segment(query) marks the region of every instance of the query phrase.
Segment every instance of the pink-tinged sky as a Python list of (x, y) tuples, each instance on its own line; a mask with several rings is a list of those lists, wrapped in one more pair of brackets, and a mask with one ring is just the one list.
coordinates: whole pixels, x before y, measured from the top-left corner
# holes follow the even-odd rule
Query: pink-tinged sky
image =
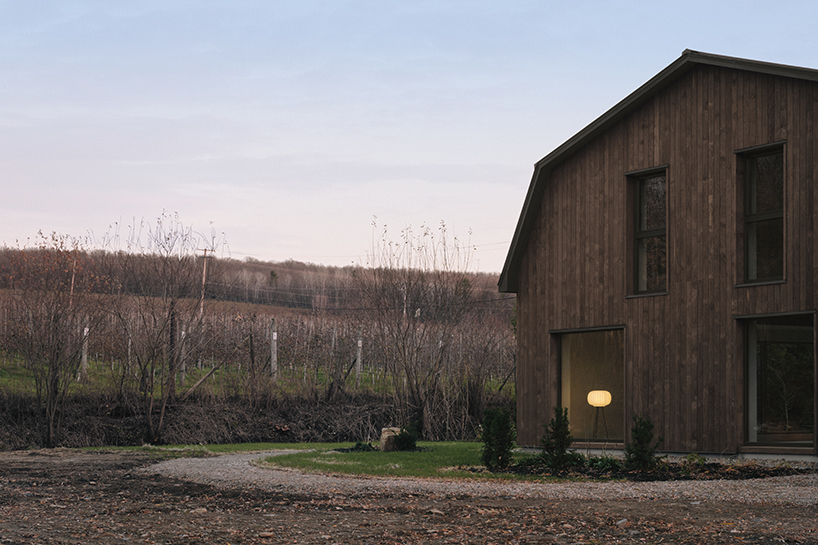
[(476, 246), (471, 265), (484, 273), (501, 271), (535, 162), (676, 59), (684, 49), (818, 68), (818, 5), (812, 1), (642, 1), (638, 2), (456, 1), (148, 1), (142, 2), (78, 1), (25, 2), (0, 0), (0, 245), (23, 245), (39, 231), (98, 238), (142, 221), (152, 222), (166, 210), (202, 233), (225, 237), (232, 258), (291, 259), (333, 265), (365, 263), (373, 234), (373, 216), (397, 238), (402, 227), (447, 224), (450, 232)]

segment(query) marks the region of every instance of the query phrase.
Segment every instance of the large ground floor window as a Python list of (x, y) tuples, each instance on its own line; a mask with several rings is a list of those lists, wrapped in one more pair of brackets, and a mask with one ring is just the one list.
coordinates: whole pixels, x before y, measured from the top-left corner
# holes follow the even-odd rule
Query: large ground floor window
[(601, 441), (624, 442), (624, 330), (612, 330), (560, 334), (561, 363), (561, 405), (567, 408), (571, 434), (575, 441)]
[(812, 446), (814, 442), (815, 394), (814, 383), (815, 373), (813, 319), (812, 315), (755, 319), (746, 321), (747, 363), (747, 399), (748, 403), (747, 436), (748, 443), (795, 446)]

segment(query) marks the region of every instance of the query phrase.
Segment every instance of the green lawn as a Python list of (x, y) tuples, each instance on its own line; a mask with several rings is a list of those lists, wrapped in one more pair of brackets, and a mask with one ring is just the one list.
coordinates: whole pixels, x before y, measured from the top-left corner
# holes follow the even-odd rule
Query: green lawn
[(314, 450), (266, 458), (265, 462), (271, 465), (292, 468), (310, 472), (326, 472), (359, 475), (427, 477), (471, 477), (475, 474), (456, 467), (479, 466), (482, 444), (473, 442), (418, 442), (418, 451), (404, 452), (384, 452), (378, 451), (360, 452), (340, 452), (336, 449), (349, 447), (353, 444), (342, 444), (318, 447)]
[(525, 478), (516, 475), (499, 473), (495, 474), (480, 470), (481, 462), (482, 443), (474, 442), (418, 442), (418, 451), (404, 452), (382, 452), (378, 450), (366, 452), (340, 452), (336, 449), (352, 446), (349, 444), (334, 445), (330, 447), (321, 447), (314, 450), (265, 458), (264, 463), (273, 466), (285, 467), (310, 472), (335, 473), (355, 475), (410, 477), (490, 478), (513, 479)]
[[(196, 457), (246, 452), (274, 450), (295, 450), (299, 452), (268, 457), (261, 462), (261, 466), (285, 467), (307, 472), (358, 475), (405, 477), (524, 480), (543, 480), (542, 476), (507, 473), (491, 473), (482, 467), (481, 456), (483, 444), (478, 442), (418, 442), (419, 450), (408, 452), (382, 452), (378, 450), (369, 451), (339, 452), (339, 449), (349, 449), (356, 444), (349, 443), (253, 443), (206, 445), (182, 445), (88, 448), (82, 450), (98, 450), (117, 449), (150, 451), (159, 459), (165, 458)], [(532, 456), (518, 453), (514, 459), (519, 459)]]
[(350, 447), (355, 443), (241, 443), (237, 444), (230, 444), (208, 445), (204, 447), (211, 452), (220, 454), (271, 450), (300, 450), (323, 449), (329, 449)]

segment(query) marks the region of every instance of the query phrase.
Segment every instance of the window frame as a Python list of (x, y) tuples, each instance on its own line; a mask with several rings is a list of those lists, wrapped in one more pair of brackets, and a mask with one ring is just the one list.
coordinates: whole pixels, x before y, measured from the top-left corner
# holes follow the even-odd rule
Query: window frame
[[(554, 338), (557, 357), (556, 392), (557, 406), (569, 408), (571, 404), (569, 400), (565, 400), (565, 380), (569, 381), (569, 388), (576, 387), (582, 391), (580, 406), (584, 408), (589, 387), (581, 383), (575, 384), (571, 382), (570, 371), (565, 368), (564, 353), (566, 337), (570, 335), (583, 335), (599, 333), (618, 333), (620, 343), (619, 348), (622, 352), (618, 377), (621, 382), (621, 391), (610, 389), (610, 393), (619, 401), (611, 404), (618, 407), (612, 415), (613, 405), (608, 409), (609, 415), (602, 418), (611, 418), (610, 422), (615, 431), (620, 431), (622, 438), (613, 438), (607, 437), (607, 428), (605, 437), (587, 437), (586, 433), (575, 433), (572, 445), (576, 447), (595, 445), (608, 445), (617, 448), (624, 448), (627, 440), (627, 425), (628, 389), (625, 372), (626, 362), (626, 325), (610, 325), (597, 327), (557, 329), (547, 331), (553, 340)], [(582, 420), (575, 415), (573, 422), (576, 424)], [(621, 412), (618, 406), (621, 402)], [(569, 412), (569, 421), (572, 416)]]
[[(785, 141), (779, 141), (768, 144), (741, 149), (736, 151), (739, 195), (738, 203), (741, 211), (739, 247), (739, 254), (742, 259), (740, 286), (784, 282), (786, 273), (786, 186), (787, 188)], [(752, 193), (750, 185), (753, 179), (751, 175), (751, 162), (761, 157), (781, 154), (782, 171), (781, 208), (762, 212), (750, 213)], [(757, 225), (772, 220), (779, 220), (781, 229), (780, 252), (780, 275), (758, 277), (758, 270), (752, 271), (751, 266), (757, 259), (751, 259), (752, 252), (758, 253), (758, 245), (751, 245), (750, 231)]]
[[(818, 400), (816, 396), (818, 365), (816, 358), (816, 333), (818, 316), (814, 310), (810, 312), (791, 312), (736, 316), (742, 327), (743, 335), (743, 349), (744, 391), (743, 444), (742, 451), (747, 452), (762, 451), (766, 448), (773, 448), (775, 452), (818, 452), (818, 425), (815, 421), (815, 417), (818, 412)], [(769, 339), (759, 342), (755, 329), (760, 322), (783, 321), (789, 318), (810, 318), (812, 331), (811, 341), (777, 341), (778, 344), (812, 344), (812, 383), (813, 423), (812, 430), (804, 430), (800, 433), (811, 435), (811, 445), (798, 441), (794, 444), (788, 441), (776, 440), (770, 437), (765, 440), (759, 437), (760, 433), (752, 429), (759, 424), (759, 412), (763, 410), (759, 405), (759, 389), (768, 387), (771, 385), (757, 380), (759, 370), (766, 367), (766, 362), (760, 362), (757, 358), (757, 352), (753, 354), (753, 349), (758, 350), (758, 342), (773, 343)], [(763, 325), (775, 327), (794, 327), (790, 324), (768, 324)]]
[[(666, 295), (668, 291), (669, 262), (668, 239), (668, 202), (669, 166), (667, 164), (644, 169), (628, 172), (625, 175), (629, 183), (630, 192), (629, 200), (632, 207), (632, 215), (630, 237), (630, 246), (632, 255), (631, 264), (633, 270), (630, 276), (632, 284), (630, 292), (636, 296), (655, 295)], [(640, 250), (640, 244), (642, 240), (663, 236), (665, 245), (664, 250), (664, 260), (665, 264), (664, 285), (656, 288), (648, 289), (640, 289), (640, 258), (642, 254)], [(642, 218), (642, 189), (644, 181), (664, 175), (664, 226), (660, 228), (646, 229), (641, 229)]]

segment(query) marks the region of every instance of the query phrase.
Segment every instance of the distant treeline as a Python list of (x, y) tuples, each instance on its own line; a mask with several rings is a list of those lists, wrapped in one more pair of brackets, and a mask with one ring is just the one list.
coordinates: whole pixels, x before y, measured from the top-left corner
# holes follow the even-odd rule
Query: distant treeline
[[(335, 267), (289, 260), (279, 262), (263, 261), (252, 258), (241, 260), (198, 255), (187, 256), (202, 273), (205, 281), (202, 287), (200, 277), (191, 277), (191, 285), (182, 288), (195, 295), (199, 289), (206, 300), (240, 302), (293, 309), (331, 311), (338, 314), (366, 310), (354, 280), (358, 266)], [(164, 287), (162, 278), (151, 278), (151, 273), (159, 271), (163, 257), (150, 254), (135, 254), (126, 261), (117, 258), (117, 253), (96, 250), (78, 252), (71, 257), (82, 262), (84, 270), (107, 280), (92, 288), (97, 293), (127, 293), (133, 295), (155, 296), (162, 294)], [(493, 273), (463, 273), (473, 285), (475, 304), (484, 304), (487, 310), (509, 310), (515, 298), (497, 292), (498, 275)], [(42, 248), (19, 249), (4, 247), (0, 249), (0, 289), (15, 289), (15, 264), (27, 260), (32, 260), (47, 250)], [(133, 271), (123, 271), (125, 264)], [(205, 276), (204, 261), (208, 262)]]

